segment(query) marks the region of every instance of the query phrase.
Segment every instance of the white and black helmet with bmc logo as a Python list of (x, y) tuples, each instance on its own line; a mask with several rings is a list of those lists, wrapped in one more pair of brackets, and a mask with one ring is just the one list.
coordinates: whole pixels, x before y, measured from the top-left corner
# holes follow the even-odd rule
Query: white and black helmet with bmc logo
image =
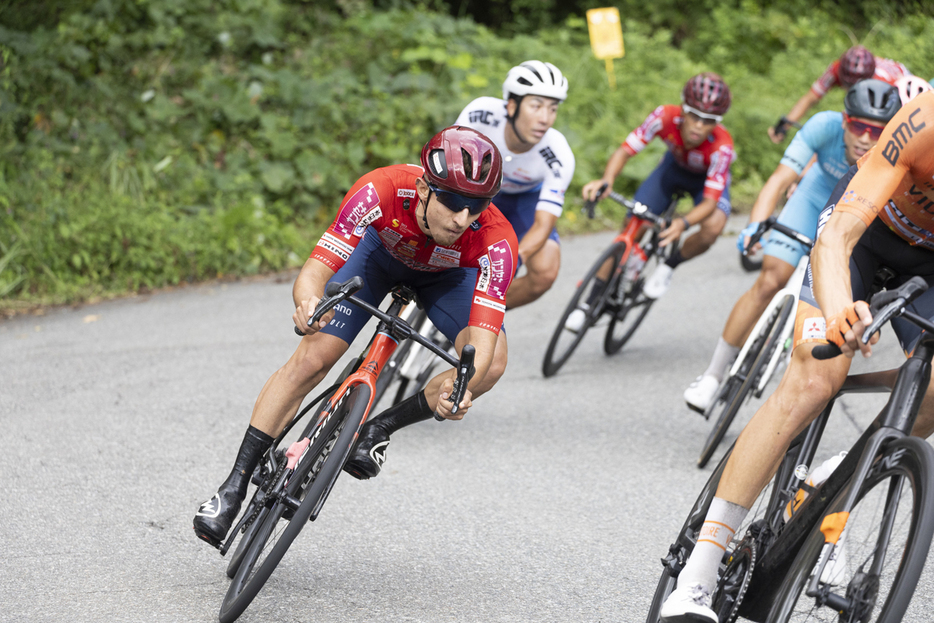
[(568, 82), (559, 69), (550, 63), (536, 60), (529, 60), (514, 67), (509, 71), (503, 86), (503, 97), (505, 101), (512, 97), (521, 98), (527, 95), (534, 95), (552, 98), (562, 102), (567, 98)]

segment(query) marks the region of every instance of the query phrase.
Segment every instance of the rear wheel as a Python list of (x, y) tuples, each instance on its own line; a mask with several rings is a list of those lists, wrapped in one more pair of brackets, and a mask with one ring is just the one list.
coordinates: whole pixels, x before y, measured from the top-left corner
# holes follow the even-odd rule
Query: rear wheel
[(325, 420), (312, 431), (311, 443), (291, 474), (284, 474), (276, 484), (262, 520), (255, 529), (252, 541), (244, 555), (225, 596), (220, 613), (220, 623), (228, 623), (237, 619), (255, 597), (306, 523), (316, 517), (339, 474), (367, 412), (369, 389), (366, 385), (357, 385), (348, 391)]
[(705, 467), (716, 450), (751, 391), (757, 386), (776, 349), (780, 347), (786, 336), (781, 332), (794, 309), (794, 297), (788, 294), (772, 313), (771, 317), (763, 326), (752, 347), (747, 351), (746, 358), (736, 375), (728, 379), (720, 391), (708, 413), (715, 418), (713, 427), (701, 451), (697, 463), (700, 468)]
[[(855, 507), (851, 510), (843, 533), (818, 585), (818, 597), (808, 597), (806, 591), (824, 550), (825, 538), (818, 524), (802, 547), (784, 582), (768, 619), (769, 623), (802, 622), (878, 622), (893, 623), (902, 621), (920, 575), (934, 534), (934, 500), (929, 481), (934, 472), (934, 450), (923, 440), (910, 437), (893, 442), (884, 450), (860, 488)], [(841, 512), (849, 488), (845, 488), (829, 507), (826, 516)], [(930, 610), (924, 606), (911, 621), (930, 621)]]
[(604, 352), (609, 355), (617, 353), (631, 337), (648, 312), (655, 299), (646, 298), (642, 290), (646, 275), (652, 274), (662, 258), (656, 253), (651, 255), (637, 277), (633, 281), (627, 278), (625, 268), (619, 270), (611, 283), (610, 293), (607, 298), (606, 309), (610, 319), (604, 342)]
[[(596, 283), (596, 275), (605, 262), (611, 262), (612, 267), (617, 267), (626, 249), (626, 242), (616, 242), (603, 252), (580, 283), (560, 318), (547, 348), (543, 363), (542, 370), (545, 377), (553, 376), (567, 361), (586, 333), (596, 322), (602, 314), (612, 279), (602, 285)], [(584, 324), (575, 332), (565, 326), (569, 316), (578, 308), (585, 312)]]

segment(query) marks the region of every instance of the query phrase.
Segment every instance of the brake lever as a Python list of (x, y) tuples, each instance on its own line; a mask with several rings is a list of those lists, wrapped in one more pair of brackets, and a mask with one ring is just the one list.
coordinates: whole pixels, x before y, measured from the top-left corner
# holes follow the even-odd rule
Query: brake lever
[(603, 183), (599, 189), (596, 195), (596, 199), (592, 200), (586, 200), (582, 209), (587, 215), (591, 219), (595, 218), (595, 207), (600, 198), (606, 190), (609, 184)]
[[(463, 347), (457, 371), (457, 376), (449, 400), (454, 403), (450, 413), (455, 414), (458, 412), (460, 403), (463, 399), (469, 383), (475, 372), (474, 364), (475, 354), (475, 347), (469, 344)], [(433, 415), (437, 421), (445, 421), (446, 418), (442, 417), (437, 412)]]

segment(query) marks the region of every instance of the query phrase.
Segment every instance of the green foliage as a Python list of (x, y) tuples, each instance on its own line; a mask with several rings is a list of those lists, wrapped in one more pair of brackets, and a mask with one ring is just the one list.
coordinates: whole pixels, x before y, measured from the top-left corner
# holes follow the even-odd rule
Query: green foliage
[[(917, 43), (934, 40), (934, 19), (905, 10), (880, 12), (882, 19), (859, 30), (877, 0), (859, 2), (846, 22), (844, 5), (826, 0), (807, 10), (803, 0), (778, 8), (758, 0), (622, 2), (627, 56), (615, 63), (616, 90), (609, 89), (603, 63), (592, 58), (583, 10), (604, 2), (559, 3), (518, 0), (492, 5), (484, 15), (501, 35), (465, 17), (478, 2), (388, 0), (43, 0), (41, 16), (18, 5), (0, 9), (0, 290), (0, 300), (56, 303), (225, 275), (239, 275), (300, 265), (352, 182), (371, 168), (416, 160), (426, 138), (452, 121), (471, 98), (498, 94), (508, 68), (531, 57), (552, 61), (570, 77), (570, 98), (561, 107), (557, 124), (574, 149), (578, 167), (561, 227), (577, 228), (580, 185), (599, 176), (616, 145), (659, 103), (677, 103), (682, 83), (697, 71), (713, 70), (725, 75), (734, 93), (734, 106), (724, 121), (735, 140), (740, 159), (734, 166), (734, 202), (751, 202), (783, 151), (768, 141), (764, 129), (792, 105), (833, 58), (849, 45), (855, 28), (876, 53), (901, 60), (923, 75), (934, 74), (934, 47)], [(632, 193), (665, 149), (656, 142), (627, 166), (617, 188)], [(822, 103), (823, 108), (840, 108), (842, 93), (832, 93)]]

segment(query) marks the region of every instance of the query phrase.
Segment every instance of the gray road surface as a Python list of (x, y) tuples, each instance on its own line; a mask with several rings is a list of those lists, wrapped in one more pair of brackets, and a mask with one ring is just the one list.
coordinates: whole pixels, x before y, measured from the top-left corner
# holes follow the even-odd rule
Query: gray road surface
[[(368, 483), (341, 477), (319, 520), (302, 533), (242, 622), (415, 621), (419, 622), (642, 621), (660, 569), (658, 561), (709, 472), (693, 466), (709, 425), (684, 407), (680, 392), (704, 367), (730, 306), (755, 277), (740, 270), (732, 239), (723, 238), (707, 255), (678, 269), (671, 292), (659, 301), (629, 345), (616, 357), (603, 356), (600, 335), (592, 333), (557, 377), (547, 381), (539, 374), (543, 350), (575, 282), (611, 238), (609, 234), (565, 239), (560, 281), (539, 303), (508, 313), (510, 365), (500, 384), (459, 423), (427, 422), (395, 435), (384, 473)], [(192, 536), (191, 515), (227, 474), (259, 388), (294, 349), (289, 276), (207, 285), (0, 322), (0, 473), (4, 485), (0, 516), (0, 621), (214, 622), (227, 584), (224, 559)], [(847, 400), (834, 424), (834, 435), (848, 440), (881, 402)], [(871, 361), (875, 368), (900, 360), (888, 332), (889, 348)], [(930, 578), (925, 597), (915, 600), (931, 606)]]

